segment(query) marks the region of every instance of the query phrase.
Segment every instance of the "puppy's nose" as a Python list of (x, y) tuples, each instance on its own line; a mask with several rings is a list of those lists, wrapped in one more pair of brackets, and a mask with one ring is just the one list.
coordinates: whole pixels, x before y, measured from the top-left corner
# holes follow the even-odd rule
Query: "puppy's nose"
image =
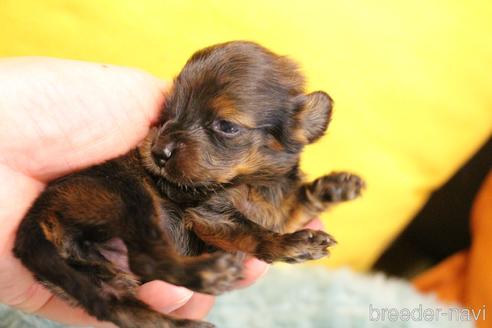
[(161, 148), (155, 148), (155, 146), (152, 150), (152, 157), (153, 155), (155, 161), (160, 165), (164, 165), (172, 156), (176, 147), (176, 146), (175, 142), (169, 142)]

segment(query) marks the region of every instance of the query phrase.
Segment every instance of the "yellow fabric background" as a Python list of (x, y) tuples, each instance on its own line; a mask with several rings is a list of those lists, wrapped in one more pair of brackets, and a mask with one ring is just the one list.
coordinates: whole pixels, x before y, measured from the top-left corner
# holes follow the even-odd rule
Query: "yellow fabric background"
[(227, 40), (244, 39), (257, 41), (279, 53), (289, 55), (301, 63), (309, 80), (309, 88), (326, 90), (336, 101), (334, 119), (327, 135), (322, 141), (308, 149), (304, 156), (303, 167), (311, 178), (335, 170), (350, 170), (361, 174), (368, 181), (368, 190), (362, 200), (336, 208), (324, 217), (328, 229), (337, 237), (339, 244), (325, 263), (332, 266), (349, 265), (358, 269), (367, 268), (421, 206), (431, 191), (445, 181), (480, 145), (492, 131), (492, 1), (431, 0), (397, 1), (390, 0), (296, 1), (174, 1), (152, 0), (133, 1), (103, 0), (70, 1), (60, 0), (1, 0), (0, 5), (0, 56), (38, 55), (68, 58), (139, 67), (167, 80), (177, 73), (191, 53), (202, 47)]

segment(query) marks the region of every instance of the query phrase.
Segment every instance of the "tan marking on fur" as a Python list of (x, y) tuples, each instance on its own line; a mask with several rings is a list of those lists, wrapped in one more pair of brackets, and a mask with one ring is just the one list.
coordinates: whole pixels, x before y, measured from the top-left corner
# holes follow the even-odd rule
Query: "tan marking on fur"
[(239, 112), (236, 107), (232, 100), (226, 96), (221, 95), (211, 100), (211, 105), (212, 109), (216, 112), (218, 116), (224, 119), (248, 128), (254, 128), (255, 126), (254, 119), (248, 115), (244, 113)]
[(241, 187), (229, 191), (228, 197), (235, 208), (250, 220), (267, 228), (274, 231), (281, 232), (283, 224), (286, 220), (290, 211), (291, 201), (291, 196), (283, 200), (282, 204), (273, 204), (265, 200), (262, 195), (255, 190), (246, 186), (239, 186)]
[(248, 231), (234, 233), (233, 238), (229, 238), (231, 232), (227, 231), (221, 232), (216, 230), (216, 226), (207, 225), (203, 222), (194, 222), (194, 231), (200, 238), (202, 240), (209, 244), (213, 245), (227, 252), (231, 252), (242, 251), (250, 254), (254, 254), (258, 244), (257, 238), (250, 235)]
[(261, 164), (261, 163), (265, 161), (264, 157), (258, 149), (252, 148), (236, 166), (231, 170), (230, 169), (231, 174), (231, 178), (241, 175), (248, 175), (252, 173), (257, 172)]
[(77, 181), (78, 182), (60, 186), (58, 190), (59, 198), (58, 202), (61, 204), (72, 204), (73, 206), (66, 208), (64, 215), (74, 221), (83, 221), (84, 224), (98, 224), (104, 222), (110, 222), (116, 218), (120, 217), (120, 212), (124, 207), (123, 201), (119, 195), (108, 190), (107, 187), (103, 186), (96, 181), (79, 177), (78, 176)]
[(157, 134), (158, 130), (157, 128), (151, 128), (149, 132), (145, 138), (141, 143), (138, 148), (142, 161), (143, 166), (148, 170), (153, 173), (158, 175), (161, 174), (161, 168), (159, 168), (152, 158), (151, 153), (152, 142)]
[(295, 116), (296, 126), (293, 132), (293, 139), (303, 144), (308, 144), (309, 142), (304, 130), (306, 128), (303, 123), (304, 121), (304, 116), (306, 115), (306, 111), (305, 109), (307, 104), (305, 104), (303, 109), (298, 112)]
[(309, 210), (305, 205), (299, 204), (292, 212), (287, 221), (285, 225), (284, 232), (286, 233), (290, 233), (298, 230), (305, 226), (309, 222), (320, 214), (320, 212), (316, 211)]
[(296, 200), (296, 204), (292, 207), (293, 209), (285, 225), (285, 232), (292, 232), (298, 230), (308, 223), (308, 222), (317, 217), (327, 209), (329, 203), (323, 203), (320, 199), (320, 195), (315, 194), (306, 187), (310, 184), (305, 184), (304, 189), (306, 200), (303, 202)]
[(285, 148), (278, 140), (273, 137), (271, 137), (267, 142), (267, 146), (271, 149), (275, 151), (283, 151)]
[(294, 131), (293, 136), (294, 140), (295, 140), (300, 143), (304, 144), (308, 144), (309, 142), (302, 128), (299, 128)]
[(305, 129), (310, 128), (307, 126), (305, 126), (305, 117), (312, 107), (316, 105), (315, 101), (312, 97), (306, 96), (306, 100), (303, 106), (303, 109), (296, 114), (295, 119), (297, 123), (296, 129), (294, 131), (293, 136), (295, 140), (303, 144), (309, 144), (309, 138), (306, 136)]
[(40, 224), (41, 228), (47, 240), (54, 244), (58, 249), (62, 248), (64, 232), (62, 227), (56, 218), (52, 216), (47, 216)]

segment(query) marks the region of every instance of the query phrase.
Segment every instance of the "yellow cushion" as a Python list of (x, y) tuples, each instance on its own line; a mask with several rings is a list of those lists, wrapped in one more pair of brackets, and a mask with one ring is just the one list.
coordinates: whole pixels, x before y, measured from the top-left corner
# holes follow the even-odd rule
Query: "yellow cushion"
[(368, 181), (368, 189), (363, 200), (338, 207), (324, 217), (329, 229), (340, 241), (331, 258), (322, 262), (332, 266), (349, 265), (358, 269), (366, 269), (410, 219), (434, 189), (444, 182), (480, 145), (492, 131), (492, 1), (404, 1), (382, 0), (374, 2), (361, 0), (339, 1), (177, 1), (148, 0), (144, 1), (98, 0), (75, 1), (53, 0), (2, 0), (0, 4), (0, 56), (41, 55), (111, 63), (139, 67), (168, 80), (178, 72), (190, 54), (199, 48), (219, 42), (236, 39), (247, 39), (259, 42), (279, 53), (289, 55), (301, 63), (309, 80), (309, 88), (327, 90), (336, 102), (334, 119), (327, 135), (322, 141), (306, 150), (302, 167), (313, 177), (335, 170), (350, 170), (361, 174)]

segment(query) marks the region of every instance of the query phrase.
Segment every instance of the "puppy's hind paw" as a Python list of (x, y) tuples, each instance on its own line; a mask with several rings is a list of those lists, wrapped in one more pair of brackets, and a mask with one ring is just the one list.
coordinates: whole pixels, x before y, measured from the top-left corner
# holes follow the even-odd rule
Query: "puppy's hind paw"
[(236, 283), (243, 278), (242, 271), (242, 260), (237, 255), (233, 254), (219, 252), (210, 255), (211, 257), (210, 261), (207, 265), (203, 265), (196, 274), (200, 278), (196, 288), (191, 288), (198, 292), (214, 295), (221, 294), (229, 290), (231, 290)]

